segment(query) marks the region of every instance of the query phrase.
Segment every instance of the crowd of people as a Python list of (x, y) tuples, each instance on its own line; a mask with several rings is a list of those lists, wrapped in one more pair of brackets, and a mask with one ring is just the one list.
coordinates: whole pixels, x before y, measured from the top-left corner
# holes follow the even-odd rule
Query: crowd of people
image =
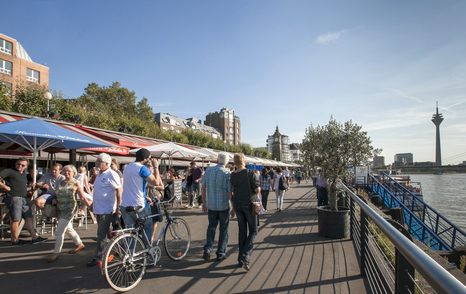
[[(264, 211), (267, 211), (267, 207), (270, 190), (275, 191), (277, 212), (281, 212), (283, 208), (283, 202), (285, 191), (289, 189), (289, 185), (292, 180), (290, 171), (284, 172), (279, 166), (275, 169), (266, 167), (260, 171), (251, 171), (246, 168), (244, 154), (234, 154), (234, 166), (228, 166), (228, 155), (220, 152), (217, 165), (207, 169), (201, 181), (201, 185), (203, 209), (208, 215), (208, 224), (203, 256), (206, 261), (210, 261), (214, 250), (213, 245), (217, 228), (219, 228), (219, 235), (217, 248), (215, 252), (217, 262), (225, 259), (226, 250), (228, 242), (228, 229), (231, 216), (236, 215), (238, 226), (238, 266), (250, 270), (250, 261), (254, 240), (257, 234), (259, 222), (259, 216), (253, 213), (251, 195), (261, 195), (261, 201)], [(303, 174), (299, 171), (298, 175), (300, 183)]]
[(97, 223), (96, 240), (97, 246), (92, 258), (86, 265), (95, 267), (100, 261), (109, 233), (123, 224), (127, 227), (132, 227), (136, 220), (136, 215), (127, 211), (128, 207), (137, 207), (142, 215), (158, 215), (146, 220), (144, 231), (152, 243), (156, 236), (157, 223), (164, 221), (159, 201), (168, 193), (173, 193), (166, 189), (177, 179), (182, 179), (184, 190), (188, 198), (187, 208), (199, 207), (209, 216), (203, 258), (210, 262), (217, 227), (219, 227), (219, 238), (216, 252), (216, 261), (225, 260), (228, 241), (229, 220), (236, 215), (238, 226), (238, 265), (249, 271), (251, 254), (259, 223), (259, 217), (253, 214), (251, 207), (251, 195), (260, 195), (263, 210), (267, 211), (270, 191), (275, 193), (277, 212), (281, 212), (286, 191), (293, 182), (299, 183), (306, 178), (300, 169), (292, 170), (266, 167), (259, 171), (246, 169), (244, 154), (234, 154), (234, 165), (229, 165), (229, 155), (221, 152), (218, 156), (218, 163), (205, 170), (192, 162), (187, 170), (179, 174), (173, 169), (169, 169), (161, 176), (157, 159), (153, 158), (148, 150), (141, 148), (136, 154), (135, 162), (126, 165), (122, 173), (119, 169), (119, 163), (105, 152), (97, 156), (95, 168), (91, 169), (89, 177), (84, 166), (79, 167), (79, 172), (74, 165), (61, 166), (58, 162), (52, 166), (51, 172), (39, 177), (31, 167), (27, 170), (29, 162), (23, 158), (18, 159), (14, 169), (5, 169), (0, 172), (0, 191), (7, 193), (6, 202), (10, 214), (11, 240), (12, 245), (20, 245), (28, 242), (19, 238), (19, 223), (23, 218), (25, 222), (24, 227), (31, 233), (32, 243), (44, 242), (46, 238), (38, 236), (33, 226), (32, 206), (36, 205), (37, 209), (56, 208), (57, 227), (55, 245), (53, 251), (47, 258), (48, 263), (58, 259), (62, 250), (65, 235), (69, 236), (75, 246), (69, 253), (74, 254), (86, 248), (73, 226), (75, 215), (87, 217), (88, 206)]

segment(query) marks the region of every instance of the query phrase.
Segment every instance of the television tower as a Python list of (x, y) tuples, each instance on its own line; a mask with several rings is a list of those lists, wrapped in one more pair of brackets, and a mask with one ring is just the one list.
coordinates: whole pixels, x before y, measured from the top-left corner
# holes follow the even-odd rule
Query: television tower
[(438, 112), (438, 101), (436, 104), (436, 112), (433, 116), (431, 121), (433, 122), (436, 127), (436, 157), (435, 166), (440, 166), (442, 165), (441, 160), (441, 154), (440, 135), (440, 128), (439, 130), (440, 125), (444, 119), (442, 114)]

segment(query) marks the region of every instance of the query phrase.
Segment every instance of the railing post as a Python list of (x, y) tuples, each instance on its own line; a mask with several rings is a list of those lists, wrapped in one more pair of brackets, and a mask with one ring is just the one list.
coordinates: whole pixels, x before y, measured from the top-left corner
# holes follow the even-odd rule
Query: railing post
[(361, 242), (360, 246), (361, 250), (360, 254), (361, 264), (361, 274), (365, 276), (365, 261), (367, 237), (367, 229), (368, 223), (367, 216), (361, 209), (360, 214), (360, 242)]
[(353, 231), (355, 226), (354, 227), (355, 209), (355, 205), (354, 201), (351, 196), (348, 195), (349, 200), (350, 216), (350, 239), (354, 241)]
[(415, 273), (414, 267), (410, 264), (398, 250), (395, 250), (395, 264), (396, 262), (395, 269), (395, 293), (399, 294), (410, 293), (415, 293), (415, 285), (414, 281)]

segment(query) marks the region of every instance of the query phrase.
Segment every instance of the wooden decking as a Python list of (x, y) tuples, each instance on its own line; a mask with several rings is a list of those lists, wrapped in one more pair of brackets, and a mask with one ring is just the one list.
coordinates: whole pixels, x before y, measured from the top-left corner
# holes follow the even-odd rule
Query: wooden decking
[[(272, 192), (269, 197), (269, 211), (262, 218), (249, 272), (237, 267), (237, 226), (236, 219), (231, 220), (227, 259), (221, 262), (205, 262), (202, 257), (207, 217), (200, 209), (179, 209), (173, 213), (184, 218), (190, 223), (193, 243), (189, 255), (181, 261), (174, 262), (163, 256), (159, 268), (150, 268), (139, 286), (131, 292), (138, 293), (368, 293), (366, 283), (360, 273), (358, 261), (351, 240), (333, 240), (321, 237), (317, 233), (316, 205), (315, 190), (307, 184), (301, 184), (286, 192), (284, 209), (281, 213), (275, 210), (275, 196)], [(88, 230), (78, 230), (86, 245), (86, 250), (74, 256), (64, 253), (55, 264), (46, 264), (44, 257), (53, 247), (53, 238), (44, 244), (10, 247), (8, 240), (0, 241), (0, 287), (7, 293), (29, 293), (33, 292), (46, 293), (112, 293), (100, 275), (98, 268), (87, 268), (86, 263), (95, 249), (95, 243), (92, 238), (96, 231), (96, 225), (91, 225)], [(71, 243), (66, 242), (65, 249), (73, 247)]]

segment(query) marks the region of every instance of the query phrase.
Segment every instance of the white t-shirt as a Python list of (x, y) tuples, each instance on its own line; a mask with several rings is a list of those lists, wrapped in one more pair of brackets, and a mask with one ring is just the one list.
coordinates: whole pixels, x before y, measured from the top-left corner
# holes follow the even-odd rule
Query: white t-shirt
[(116, 197), (116, 189), (121, 188), (121, 183), (119, 175), (114, 171), (109, 168), (102, 173), (97, 175), (94, 183), (93, 202), (93, 210), (95, 214), (109, 214), (114, 213), (117, 204)]
[(134, 162), (127, 165), (123, 171), (123, 175), (124, 187), (122, 197), (122, 207), (137, 206), (145, 207), (145, 201), (146, 178), (151, 175), (150, 170), (144, 165), (138, 162)]

